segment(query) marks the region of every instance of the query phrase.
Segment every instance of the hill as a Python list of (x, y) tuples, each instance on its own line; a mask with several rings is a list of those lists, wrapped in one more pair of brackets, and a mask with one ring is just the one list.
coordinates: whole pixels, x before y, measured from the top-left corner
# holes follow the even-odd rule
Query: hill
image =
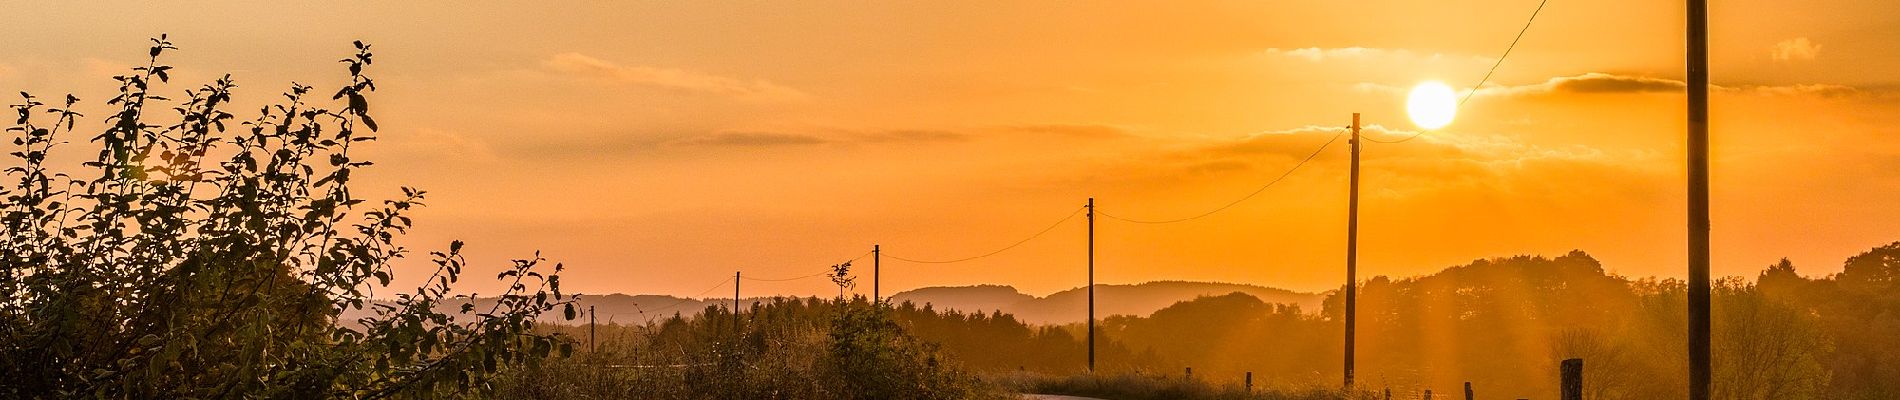
[[(968, 313), (1001, 311), (1029, 324), (1061, 324), (1083, 322), (1087, 316), (1087, 292), (1084, 286), (1038, 297), (1022, 293), (1009, 285), (979, 285), (953, 287), (928, 287), (901, 292), (889, 297), (893, 303), (912, 302), (921, 307), (927, 303), (937, 310), (954, 310)], [(1318, 311), (1323, 295), (1254, 285), (1210, 282), (1157, 281), (1138, 284), (1101, 284), (1096, 287), (1098, 319), (1113, 315), (1145, 316), (1176, 303), (1206, 296), (1216, 296), (1240, 292), (1270, 303), (1294, 304), (1309, 313)], [(660, 295), (630, 295), (617, 293), (604, 295), (583, 295), (577, 305), (582, 311), (577, 321), (561, 321), (559, 312), (543, 315), (542, 322), (573, 324), (586, 324), (586, 309), (593, 306), (599, 323), (637, 323), (669, 317), (676, 313), (691, 317), (710, 305), (730, 305), (731, 298), (694, 299)], [(370, 314), (368, 310), (351, 310), (343, 314), (341, 321), (352, 321)], [(438, 307), (440, 312), (455, 314), (463, 303), (451, 301)], [(494, 304), (493, 298), (480, 298), (475, 300), (477, 312), (485, 311)], [(743, 299), (747, 305), (769, 300), (769, 297)]]
[[(1087, 287), (1081, 287), (1057, 292), (1044, 297), (1037, 297), (1021, 293), (1010, 286), (981, 285), (958, 287), (931, 287), (901, 292), (891, 296), (891, 302), (909, 301), (920, 305), (929, 304), (935, 309), (969, 312), (1001, 311), (1031, 324), (1061, 324), (1083, 322), (1087, 317)], [(1157, 281), (1138, 284), (1096, 284), (1096, 316), (1101, 319), (1111, 315), (1147, 316), (1156, 311), (1179, 302), (1192, 300), (1199, 297), (1224, 295), (1238, 292), (1252, 296), (1268, 303), (1295, 304), (1308, 313), (1317, 311), (1323, 298), (1321, 294), (1295, 292), (1283, 289), (1255, 285), (1211, 282)]]

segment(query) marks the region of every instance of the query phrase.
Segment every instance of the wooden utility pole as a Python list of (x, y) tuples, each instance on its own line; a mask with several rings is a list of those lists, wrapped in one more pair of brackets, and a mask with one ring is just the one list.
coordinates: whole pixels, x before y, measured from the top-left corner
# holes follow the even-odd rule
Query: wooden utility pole
[(1095, 237), (1094, 233), (1095, 211), (1093, 198), (1091, 196), (1085, 206), (1087, 211), (1088, 231), (1087, 261), (1088, 265), (1088, 325), (1087, 330), (1088, 342), (1088, 371), (1092, 373), (1095, 369), (1095, 304), (1094, 291), (1095, 287), (1094, 276)]
[(872, 251), (873, 261), (873, 305), (881, 304), (881, 298), (879, 289), (880, 281), (880, 246), (875, 243)]
[(1351, 148), (1348, 230), (1346, 265), (1345, 302), (1344, 319), (1345, 331), (1344, 346), (1344, 386), (1349, 389), (1353, 386), (1356, 331), (1356, 263), (1359, 179), (1360, 159), (1360, 114), (1354, 112), (1350, 129), (1352, 137), (1349, 143)]
[(1688, 318), (1689, 400), (1707, 400), (1710, 396), (1711, 382), (1710, 333), (1710, 250), (1709, 175), (1707, 25), (1707, 0), (1689, 0), (1687, 8), (1687, 85), (1688, 115), (1687, 121), (1688, 183)]
[(734, 285), (733, 316), (735, 332), (737, 332), (740, 324), (740, 319), (739, 315), (740, 307), (740, 293), (741, 275), (740, 271), (735, 271)]
[(1583, 396), (1583, 359), (1564, 359), (1560, 365), (1560, 400), (1582, 400)]
[(589, 320), (589, 352), (592, 353), (597, 350), (595, 328), (596, 330), (596, 321), (595, 306), (590, 305), (588, 308)]

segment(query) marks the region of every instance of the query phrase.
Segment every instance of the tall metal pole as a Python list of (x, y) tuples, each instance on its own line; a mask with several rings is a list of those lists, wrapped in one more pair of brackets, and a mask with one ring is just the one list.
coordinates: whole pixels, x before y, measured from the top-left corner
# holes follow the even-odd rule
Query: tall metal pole
[(881, 304), (881, 298), (879, 290), (880, 280), (880, 246), (875, 244), (872, 252), (873, 260), (873, 305)]
[(1351, 149), (1348, 232), (1346, 267), (1345, 303), (1344, 320), (1345, 328), (1344, 351), (1344, 386), (1350, 389), (1353, 385), (1356, 332), (1356, 264), (1359, 179), (1360, 142), (1360, 113), (1354, 113), (1351, 128), (1352, 137), (1350, 141)]
[(1095, 304), (1094, 291), (1095, 287), (1094, 276), (1095, 237), (1094, 232), (1094, 199), (1090, 197), (1086, 206), (1088, 226), (1088, 325), (1087, 333), (1088, 337), (1088, 370), (1092, 373), (1095, 369)]
[(1688, 118), (1687, 124), (1688, 180), (1688, 303), (1689, 399), (1694, 400), (1709, 400), (1711, 385), (1710, 326), (1710, 243), (1708, 129), (1707, 0), (1688, 0), (1687, 82)]

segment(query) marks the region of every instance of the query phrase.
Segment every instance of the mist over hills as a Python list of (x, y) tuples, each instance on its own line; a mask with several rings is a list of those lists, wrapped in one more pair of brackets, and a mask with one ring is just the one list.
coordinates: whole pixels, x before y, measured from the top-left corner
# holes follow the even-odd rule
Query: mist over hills
[[(995, 285), (979, 285), (956, 287), (929, 287), (901, 292), (890, 296), (893, 303), (908, 301), (921, 305), (930, 303), (936, 310), (956, 310), (968, 313), (1000, 311), (1014, 316), (1019, 320), (1035, 324), (1060, 324), (1082, 322), (1087, 318), (1087, 287), (1081, 287), (1057, 292), (1044, 297), (1037, 297), (1021, 293), (1009, 286)], [(1199, 297), (1243, 293), (1269, 303), (1295, 304), (1308, 313), (1319, 311), (1323, 295), (1255, 285), (1217, 282), (1156, 281), (1138, 284), (1096, 284), (1096, 314), (1098, 318), (1114, 315), (1146, 316), (1178, 302), (1193, 300)]]
[[(912, 302), (921, 307), (926, 304), (937, 310), (954, 310), (967, 313), (1000, 311), (1030, 324), (1061, 324), (1083, 322), (1087, 317), (1087, 287), (1074, 288), (1039, 297), (1022, 293), (1013, 287), (1004, 285), (976, 285), (947, 287), (926, 287), (897, 293), (888, 298), (892, 303)], [(1213, 282), (1157, 281), (1138, 284), (1096, 284), (1097, 318), (1104, 318), (1110, 315), (1146, 316), (1178, 302), (1189, 301), (1201, 297), (1243, 293), (1267, 303), (1295, 304), (1306, 313), (1318, 312), (1323, 294), (1306, 293), (1256, 285)], [(688, 317), (696, 315), (709, 306), (730, 306), (731, 298), (686, 298), (663, 295), (632, 295), (616, 293), (603, 295), (583, 295), (578, 302), (579, 316), (575, 321), (564, 321), (558, 311), (543, 315), (539, 320), (544, 323), (586, 324), (588, 307), (592, 307), (598, 323), (634, 324), (671, 317), (676, 313)], [(455, 315), (466, 301), (446, 301), (437, 307), (439, 312)], [(366, 309), (345, 311), (338, 320), (349, 323), (372, 313)], [(474, 300), (477, 313), (486, 311), (495, 305), (494, 298), (478, 298)], [(771, 299), (770, 297), (742, 298), (743, 306)]]

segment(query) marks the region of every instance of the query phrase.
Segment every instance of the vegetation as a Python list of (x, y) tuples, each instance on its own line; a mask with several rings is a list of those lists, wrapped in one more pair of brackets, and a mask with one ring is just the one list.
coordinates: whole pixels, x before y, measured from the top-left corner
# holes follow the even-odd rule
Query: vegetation
[[(1682, 398), (1685, 287), (1675, 280), (1633, 279), (1612, 275), (1586, 253), (1574, 252), (1554, 258), (1525, 256), (1474, 261), (1430, 275), (1403, 279), (1376, 277), (1362, 284), (1358, 374), (1361, 388), (1406, 398), (1431, 390), (1441, 396), (1459, 394), (1467, 381), (1485, 398), (1552, 398), (1556, 393), (1558, 362), (1569, 357), (1585, 359), (1587, 399)], [(1133, 399), (1344, 398), (1367, 395), (1330, 390), (1340, 381), (1339, 298), (1335, 293), (1316, 314), (1238, 293), (1183, 301), (1144, 317), (1112, 316), (1101, 322), (1096, 375), (1085, 374), (1086, 350), (1079, 325), (1035, 326), (1001, 313), (968, 314), (901, 302), (875, 313), (895, 324), (877, 323), (905, 340), (872, 342), (927, 349), (937, 362), (957, 367), (956, 376), (976, 375), (989, 385), (1025, 392)], [(1891, 399), (1898, 325), (1892, 322), (1900, 309), (1900, 244), (1892, 244), (1850, 259), (1841, 274), (1815, 279), (1800, 277), (1786, 260), (1767, 269), (1755, 283), (1736, 278), (1717, 280), (1715, 293), (1716, 395), (1734, 399)], [(651, 326), (607, 326), (597, 362), (690, 367), (615, 372), (625, 394), (643, 387), (677, 387), (675, 398), (732, 387), (770, 388), (778, 392), (747, 392), (743, 395), (823, 398), (852, 392), (826, 392), (850, 385), (824, 360), (848, 353), (829, 346), (850, 335), (827, 323), (841, 318), (834, 304), (813, 299), (773, 301), (741, 315), (748, 336), (764, 332), (763, 351), (741, 350), (748, 371), (739, 375), (717, 368), (731, 338), (732, 313), (714, 306), (695, 319), (676, 317)], [(1247, 372), (1253, 372), (1255, 392), (1241, 390)], [(726, 385), (692, 386), (703, 382), (745, 382)]]
[[(5, 130), (13, 147), (6, 175), (14, 181), (0, 190), (0, 377), (0, 398), (170, 398), (269, 397), (436, 398), (481, 393), (487, 375), (510, 364), (530, 363), (571, 346), (563, 337), (535, 332), (532, 321), (542, 313), (571, 305), (555, 274), (543, 275), (540, 258), (520, 260), (499, 276), (509, 287), (492, 309), (437, 313), (465, 265), (459, 241), (433, 254), (434, 272), (413, 292), (390, 291), (394, 262), (409, 252), (395, 241), (413, 224), (407, 212), (421, 205), (423, 191), (404, 188), (400, 197), (373, 205), (352, 191), (352, 175), (371, 163), (351, 157), (351, 147), (374, 139), (368, 96), (376, 87), (365, 71), (373, 62), (369, 45), (357, 42), (354, 54), (342, 60), (350, 81), (326, 99), (295, 83), (281, 100), (243, 121), (230, 112), (236, 82), (227, 76), (169, 99), (160, 93), (173, 68), (159, 62), (161, 55), (176, 48), (162, 36), (152, 40), (146, 64), (115, 78), (120, 84), (98, 133), (84, 138), (98, 147), (94, 158), (66, 166), (59, 149), (86, 124), (81, 100), (71, 95), (53, 107), (24, 92), (13, 125)], [(375, 313), (356, 321), (335, 321), (340, 311), (367, 307)], [(395, 303), (371, 303), (378, 289)]]
[(1376, 399), (1380, 397), (1369, 391), (1354, 392), (1321, 386), (1249, 388), (1240, 383), (1218, 384), (1184, 375), (1151, 374), (1125, 372), (1110, 374), (1086, 374), (1055, 376), (1027, 373), (1003, 375), (1001, 381), (1026, 393), (1055, 394), (1092, 397), (1121, 400), (1319, 400)]
[[(980, 380), (953, 359), (944, 357), (937, 346), (906, 332), (888, 307), (875, 307), (860, 296), (852, 301), (780, 298), (757, 304), (738, 316), (721, 307), (708, 307), (696, 319), (677, 316), (649, 326), (602, 326), (604, 340), (597, 351), (567, 361), (520, 368), (501, 382), (501, 398), (630, 398), (665, 399), (735, 398), (756, 399), (966, 399), (1011, 398), (1005, 390)], [(584, 338), (584, 327), (567, 327), (559, 329)]]

